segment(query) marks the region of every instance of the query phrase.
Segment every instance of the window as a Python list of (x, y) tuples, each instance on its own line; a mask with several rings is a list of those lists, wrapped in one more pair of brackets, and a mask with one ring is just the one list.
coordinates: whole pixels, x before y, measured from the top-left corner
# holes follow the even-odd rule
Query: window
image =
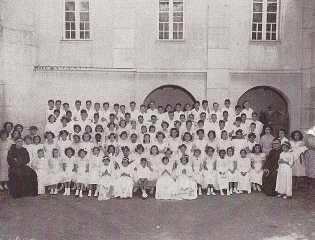
[(75, 40), (83, 40), (90, 39), (90, 30), (89, 7), (89, 1), (87, 0), (65, 0), (65, 18), (64, 39)]
[(279, 29), (279, 0), (253, 0), (253, 5), (252, 28), (252, 40), (263, 40), (272, 41), (280, 39), (278, 35)]
[(184, 26), (183, 18), (184, 13), (183, 0), (159, 0), (159, 39), (183, 39), (184, 37)]

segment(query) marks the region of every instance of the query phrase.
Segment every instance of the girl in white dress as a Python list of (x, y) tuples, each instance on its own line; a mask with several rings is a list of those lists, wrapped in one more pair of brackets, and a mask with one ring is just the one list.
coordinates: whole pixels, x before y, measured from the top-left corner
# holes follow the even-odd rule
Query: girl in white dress
[(194, 173), (191, 165), (189, 163), (188, 165), (189, 159), (189, 155), (184, 155), (186, 156), (182, 156), (180, 160), (182, 162), (177, 166), (176, 173), (176, 185), (177, 183), (176, 198), (177, 200), (190, 199), (197, 199), (197, 184), (194, 177)]
[(144, 148), (144, 152), (147, 154), (151, 153), (150, 152), (151, 147), (152, 145), (151, 141), (150, 136), (149, 134), (144, 134), (143, 139), (143, 144), (142, 144)]
[(256, 144), (253, 149), (252, 152), (253, 152), (250, 156), (251, 163), (250, 178), (252, 185), (253, 190), (257, 190), (256, 189), (260, 192), (261, 191), (263, 172), (263, 167), (265, 163), (266, 159), (266, 154), (262, 152), (262, 147), (258, 144)]
[(148, 134), (150, 135), (150, 139), (153, 141), (155, 139), (156, 135), (156, 129), (155, 125), (151, 125), (149, 126), (149, 130)]
[(135, 153), (136, 147), (139, 143), (138, 141), (138, 137), (137, 134), (133, 133), (132, 133), (130, 137), (130, 143), (129, 141), (128, 146), (129, 148), (131, 153)]
[(49, 166), (49, 177), (50, 181), (49, 181), (51, 192), (50, 190), (50, 194), (52, 194), (56, 195), (58, 192), (58, 187), (57, 187), (59, 183), (63, 182), (63, 177), (62, 164), (62, 160), (60, 156), (57, 148), (54, 148), (52, 151), (52, 157), (48, 158)]
[(59, 134), (60, 138), (57, 143), (57, 147), (61, 156), (64, 156), (65, 150), (67, 148), (71, 146), (71, 141), (68, 139), (69, 133), (65, 130), (62, 131), (61, 130)]
[(219, 150), (225, 150), (225, 152), (227, 148), (232, 146), (232, 143), (228, 136), (228, 135), (227, 131), (223, 130), (221, 133), (221, 138), (218, 142), (218, 147), (217, 152), (221, 151)]
[(74, 177), (74, 168), (75, 158), (74, 153), (75, 155), (75, 151), (73, 148), (69, 147), (65, 149), (64, 157), (63, 155), (62, 158), (63, 176), (63, 182), (65, 186), (65, 190), (63, 195), (66, 196), (70, 195), (70, 189), (71, 181)]
[(101, 153), (99, 148), (98, 147), (94, 147), (92, 152), (94, 153), (90, 155), (89, 160), (89, 168), (88, 181), (87, 181), (89, 185), (88, 188), (89, 188), (88, 197), (92, 196), (92, 190), (95, 190), (94, 195), (96, 197), (98, 196), (98, 192), (97, 185), (99, 182), (99, 170), (104, 154)]
[(241, 131), (240, 129), (235, 132), (236, 138), (231, 141), (235, 151), (235, 155), (238, 157), (241, 155), (239, 154), (242, 149), (246, 149), (247, 147), (247, 142), (244, 138), (243, 140), (243, 134), (242, 129)]
[(194, 152), (192, 159), (191, 164), (194, 174), (195, 179), (197, 183), (198, 191), (198, 195), (202, 195), (203, 176), (203, 171), (202, 173), (204, 160), (204, 155), (201, 155), (201, 151), (199, 148), (195, 148), (193, 152)]
[(121, 164), (120, 168), (116, 170), (116, 174), (117, 178), (114, 189), (115, 189), (115, 197), (126, 198), (132, 198), (134, 181), (133, 180), (133, 169), (129, 164), (129, 159), (124, 157)]
[(192, 134), (188, 132), (185, 132), (183, 136), (183, 139), (182, 144), (185, 144), (187, 148), (188, 153), (191, 154), (193, 149), (193, 141), (192, 143), (193, 138)]
[(9, 136), (9, 132), (8, 134), (4, 129), (0, 131), (0, 138), (1, 136), (0, 143), (0, 190), (8, 189), (7, 183), (9, 180), (8, 173), (9, 175), (9, 167), (7, 159), (8, 152), (11, 147), (11, 142), (8, 138)]
[(45, 187), (49, 185), (49, 168), (48, 161), (45, 157), (44, 150), (42, 149), (40, 149), (37, 151), (38, 155), (34, 160), (32, 163), (32, 168), (36, 171), (38, 184), (38, 194), (45, 194)]
[[(157, 146), (155, 145), (153, 145), (150, 150), (150, 154), (147, 159), (151, 166), (154, 170), (155, 171), (157, 170), (159, 165), (161, 164), (162, 154), (159, 153), (159, 150)], [(156, 181), (157, 176), (154, 177), (156, 177), (155, 179)]]
[(119, 154), (120, 151), (122, 147), (128, 146), (129, 148), (129, 143), (127, 137), (128, 135), (126, 131), (122, 131), (119, 136), (119, 140), (117, 142), (117, 153)]
[(60, 121), (58, 122), (56, 122), (56, 117), (52, 114), (50, 115), (49, 115), (48, 119), (48, 123), (46, 124), (44, 129), (44, 133), (49, 131), (54, 133), (55, 136), (58, 136), (59, 132), (59, 131), (61, 127), (62, 126)]
[(294, 157), (294, 162), (292, 170), (293, 180), (293, 189), (298, 189), (300, 182), (300, 178), (306, 176), (306, 172), (305, 163), (304, 159), (302, 155), (307, 149), (305, 146), (304, 142), (302, 142), (303, 138), (303, 134), (300, 131), (296, 130), (291, 133), (291, 135), (292, 141), (290, 141), (292, 153)]
[(30, 159), (30, 163), (29, 163), (31, 167), (33, 160), (34, 162), (34, 159), (38, 157), (38, 150), (40, 149), (44, 149), (44, 145), (41, 142), (41, 137), (39, 135), (35, 135), (33, 138), (33, 143), (31, 148)]
[(75, 177), (74, 179), (77, 185), (75, 196), (83, 197), (83, 193), (82, 192), (84, 187), (87, 182), (89, 173), (89, 163), (87, 157), (87, 151), (83, 150), (85, 149), (80, 149), (78, 153), (78, 157), (77, 157), (74, 165), (75, 167)]
[(163, 132), (159, 131), (158, 133), (157, 131), (156, 138), (154, 144), (158, 147), (160, 155), (161, 154), (165, 154), (165, 152), (168, 147), (168, 143), (165, 139), (165, 134)]
[(108, 136), (108, 137), (105, 143), (105, 147), (106, 149), (109, 145), (113, 145), (115, 147), (115, 151), (118, 155), (119, 151), (119, 149), (118, 144), (116, 139), (116, 135), (112, 133)]
[(230, 195), (234, 193), (235, 193), (239, 194), (238, 189), (237, 191), (239, 176), (239, 172), (237, 169), (237, 159), (235, 155), (234, 154), (234, 149), (233, 147), (229, 147), (228, 149), (227, 147), (227, 154), (225, 157), (228, 163), (228, 167), (230, 172), (229, 181), (229, 187)]
[(238, 187), (239, 193), (243, 193), (243, 191), (247, 191), (249, 195), (251, 192), (251, 188), (249, 172), (251, 168), (251, 161), (249, 157), (247, 157), (247, 153), (245, 149), (241, 149), (243, 150), (240, 150), (240, 157), (238, 157), (237, 162), (237, 169), (239, 172), (239, 178)]
[(206, 142), (206, 146), (210, 146), (217, 151), (219, 142), (216, 138), (216, 132), (212, 130), (210, 130), (207, 135), (208, 137), (207, 141)]
[(276, 186), (275, 191), (279, 192), (278, 193), (278, 197), (281, 197), (285, 199), (290, 198), (292, 195), (292, 168), (294, 161), (293, 153), (289, 152), (290, 148), (291, 147), (289, 142), (285, 141), (282, 145), (282, 149), (283, 151), (280, 155), (278, 172), (276, 182)]
[(87, 153), (88, 155), (92, 154), (92, 149), (93, 151), (94, 146), (93, 142), (91, 140), (92, 136), (88, 133), (86, 131), (82, 136), (82, 141), (80, 145), (80, 149), (84, 149)]
[(193, 149), (197, 149), (196, 148), (201, 150), (201, 154), (204, 154), (205, 153), (205, 149), (207, 145), (207, 140), (205, 139), (204, 130), (205, 129), (199, 129), (196, 131), (197, 135), (197, 139), (194, 140), (193, 145)]
[(45, 140), (43, 146), (44, 144), (44, 150), (46, 154), (46, 157), (49, 159), (53, 157), (52, 155), (53, 153), (53, 149), (57, 148), (57, 139), (55, 139), (54, 140), (55, 136), (53, 132), (46, 132), (44, 135)]
[(170, 165), (169, 158), (165, 155), (162, 159), (162, 165), (159, 165), (158, 172), (158, 179), (156, 183), (156, 189), (155, 198), (158, 199), (174, 199), (176, 195), (176, 183), (173, 178), (172, 175), (173, 167), (171, 163)]
[(109, 163), (113, 168), (117, 168), (118, 166), (117, 161), (116, 163), (117, 159), (116, 155), (115, 150), (116, 149), (114, 145), (110, 145), (107, 147), (107, 151), (105, 155), (106, 156), (110, 158), (110, 162)]
[(99, 171), (99, 182), (98, 187), (99, 191), (98, 200), (107, 200), (116, 196), (114, 196), (115, 176), (114, 178), (115, 169), (111, 163), (110, 165), (111, 160), (110, 157), (104, 156), (102, 162), (103, 163), (100, 168)]
[(216, 195), (214, 191), (214, 186), (218, 184), (215, 183), (217, 182), (216, 175), (215, 166), (216, 162), (216, 158), (214, 155), (215, 150), (213, 147), (209, 146), (207, 146), (205, 152), (206, 150), (206, 156), (204, 160), (203, 167), (204, 184), (203, 184), (207, 189), (207, 195)]
[(178, 147), (180, 144), (179, 132), (177, 128), (171, 128), (170, 131), (170, 137), (168, 139), (168, 145), (169, 149), (173, 150), (171, 151), (175, 153), (178, 151)]
[(230, 178), (229, 164), (225, 157), (226, 153), (226, 151), (222, 149), (220, 150), (219, 151), (219, 158), (217, 158), (216, 165), (216, 169), (218, 186), (221, 195), (224, 195), (223, 189), (227, 191), (227, 195), (230, 196), (229, 185), (229, 176)]

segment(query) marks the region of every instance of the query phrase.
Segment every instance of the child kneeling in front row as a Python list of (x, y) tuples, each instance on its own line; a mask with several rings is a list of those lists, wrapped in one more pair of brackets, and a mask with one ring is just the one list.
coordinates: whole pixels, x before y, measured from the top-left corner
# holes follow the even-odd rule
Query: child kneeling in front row
[(104, 156), (102, 160), (103, 164), (100, 168), (99, 173), (99, 182), (98, 187), (99, 191), (98, 200), (107, 200), (111, 198), (114, 198), (114, 191), (115, 179), (114, 177), (115, 169), (113, 165), (114, 164), (110, 164), (111, 159), (108, 157)]

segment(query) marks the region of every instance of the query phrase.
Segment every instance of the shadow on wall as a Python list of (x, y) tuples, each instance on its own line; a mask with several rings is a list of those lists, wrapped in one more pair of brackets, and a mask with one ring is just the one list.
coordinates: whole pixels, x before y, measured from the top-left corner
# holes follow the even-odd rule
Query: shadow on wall
[(272, 133), (276, 138), (278, 135), (278, 131), (283, 128), (287, 134), (285, 135), (289, 136), (289, 124), (288, 103), (285, 97), (280, 92), (275, 89), (271, 87), (265, 86), (260, 86), (251, 89), (244, 93), (238, 100), (238, 104), (242, 106), (243, 102), (246, 100), (250, 100), (250, 105), (253, 110), (259, 114), (259, 119), (265, 126), (270, 125), (273, 129)]
[(144, 103), (147, 107), (149, 103), (151, 100), (155, 101), (155, 105), (156, 107), (161, 106), (165, 107), (167, 104), (171, 104), (173, 108), (177, 103), (181, 103), (182, 105), (182, 110), (187, 102), (188, 103), (192, 105), (195, 101), (195, 98), (190, 92), (183, 88), (179, 86), (173, 85), (164, 85), (166, 86), (161, 86), (152, 91), (146, 98), (145, 97)]

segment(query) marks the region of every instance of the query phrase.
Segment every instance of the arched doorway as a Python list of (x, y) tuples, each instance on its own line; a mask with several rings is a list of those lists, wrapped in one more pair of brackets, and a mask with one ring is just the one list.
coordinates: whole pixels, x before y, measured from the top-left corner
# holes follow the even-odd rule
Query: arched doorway
[(265, 125), (270, 125), (273, 130), (272, 132), (273, 136), (278, 137), (278, 131), (283, 128), (287, 134), (285, 135), (289, 136), (289, 116), (288, 112), (289, 108), (289, 101), (285, 95), (278, 90), (272, 87), (268, 86), (259, 86), (251, 89), (244, 93), (238, 100), (238, 104), (242, 106), (242, 105), (245, 100), (249, 100), (252, 109), (259, 114), (259, 118), (261, 122)]
[(183, 108), (186, 103), (192, 104), (196, 101), (193, 95), (187, 90), (179, 86), (175, 85), (164, 85), (155, 89), (151, 92), (150, 92), (146, 98), (145, 97), (144, 104), (147, 106), (151, 100), (155, 101), (156, 105), (157, 106), (161, 106), (165, 107), (167, 104), (171, 104), (174, 107), (177, 103), (181, 103)]

